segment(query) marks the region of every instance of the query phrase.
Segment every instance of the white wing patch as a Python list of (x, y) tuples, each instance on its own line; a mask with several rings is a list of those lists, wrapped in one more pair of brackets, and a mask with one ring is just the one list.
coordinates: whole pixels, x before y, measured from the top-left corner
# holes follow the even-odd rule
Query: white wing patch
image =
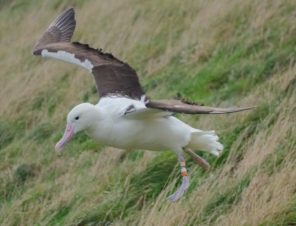
[(146, 120), (154, 118), (161, 118), (171, 116), (175, 115), (174, 114), (174, 113), (157, 109), (147, 108), (142, 108), (140, 109), (136, 109), (132, 111), (124, 113), (124, 118), (136, 120), (139, 119)]
[(92, 72), (93, 67), (94, 67), (92, 63), (87, 59), (84, 60), (86, 61), (82, 61), (76, 58), (75, 59), (75, 54), (69, 53), (65, 51), (60, 50), (56, 52), (50, 52), (46, 49), (44, 49), (43, 51), (42, 49), (41, 55), (44, 57), (52, 58), (60, 60), (74, 64), (79, 66), (85, 68), (91, 72)]

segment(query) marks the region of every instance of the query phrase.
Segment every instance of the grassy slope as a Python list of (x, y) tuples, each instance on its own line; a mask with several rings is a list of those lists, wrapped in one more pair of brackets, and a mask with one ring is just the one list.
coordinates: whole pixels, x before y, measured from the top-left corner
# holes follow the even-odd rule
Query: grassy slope
[[(56, 0), (48, 1), (15, 0), (8, 3), (0, 2), (0, 82), (1, 86), (0, 93), (0, 225), (107, 225), (111, 222), (116, 225), (296, 225), (296, 180), (295, 160), (296, 156), (296, 75), (295, 61), (296, 27), (295, 22), (296, 2), (280, 0), (244, 1), (237, 0), (185, 1), (170, 0), (145, 2), (137, 0), (109, 1)], [(98, 145), (83, 134), (79, 134), (67, 147), (62, 157), (57, 157), (53, 149), (63, 132), (67, 112), (78, 103), (85, 101), (96, 103), (97, 97), (91, 76), (84, 70), (61, 62), (33, 57), (30, 53), (37, 39), (56, 16), (68, 5), (73, 5), (76, 9), (78, 25), (73, 39), (99, 47), (130, 63), (137, 71), (148, 95), (153, 98), (175, 97), (177, 90), (191, 100), (201, 101), (207, 105), (228, 106), (261, 106), (253, 111), (225, 116), (178, 116), (183, 120), (201, 129), (217, 129), (226, 150), (219, 159), (203, 154), (212, 164), (211, 172), (205, 172), (188, 159), (191, 181), (191, 186), (183, 199), (172, 204), (164, 199), (175, 190), (180, 180), (175, 155), (169, 151), (160, 153), (145, 151), (126, 152)]]

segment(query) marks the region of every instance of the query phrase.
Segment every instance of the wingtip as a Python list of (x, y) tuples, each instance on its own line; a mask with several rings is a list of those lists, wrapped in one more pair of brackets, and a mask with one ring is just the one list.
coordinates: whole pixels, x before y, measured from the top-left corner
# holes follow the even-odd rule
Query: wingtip
[(72, 10), (74, 14), (75, 12), (75, 10), (73, 6), (70, 6), (64, 10), (63, 13), (64, 13), (71, 10), (71, 12)]
[(76, 27), (75, 12), (74, 7), (70, 6), (61, 13), (51, 24), (45, 32), (39, 39), (36, 44), (33, 50), (33, 55), (41, 55), (42, 48), (48, 44), (52, 43), (65, 42), (70, 42)]
[(233, 113), (249, 110), (251, 110), (258, 107), (259, 106), (253, 106), (251, 107), (241, 108), (233, 107), (224, 109), (211, 112), (209, 113), (212, 114), (224, 114)]
[(242, 110), (240, 111), (251, 110), (258, 107), (259, 106), (253, 106), (251, 107), (241, 108), (237, 108)]

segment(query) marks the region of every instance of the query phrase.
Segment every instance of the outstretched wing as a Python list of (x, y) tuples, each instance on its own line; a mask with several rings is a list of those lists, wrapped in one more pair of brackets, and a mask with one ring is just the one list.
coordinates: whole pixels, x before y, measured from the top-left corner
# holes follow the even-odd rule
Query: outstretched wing
[(70, 7), (63, 12), (49, 27), (37, 43), (33, 50), (33, 54), (56, 59), (72, 63), (87, 69), (93, 74), (99, 95), (100, 98), (107, 96), (119, 96), (128, 97), (133, 99), (140, 100), (144, 92), (140, 85), (138, 77), (134, 69), (133, 69), (127, 64), (119, 60), (109, 53), (104, 53), (100, 50), (91, 48), (87, 45), (76, 42), (70, 42), (76, 25), (74, 8)]
[(248, 110), (255, 108), (256, 107), (240, 108), (233, 107), (231, 108), (219, 108), (203, 106), (196, 105), (190, 104), (185, 103), (179, 100), (159, 100), (157, 101), (150, 101), (146, 103), (146, 107), (149, 108), (160, 109), (166, 111), (177, 113), (194, 114), (221, 114), (238, 112)]

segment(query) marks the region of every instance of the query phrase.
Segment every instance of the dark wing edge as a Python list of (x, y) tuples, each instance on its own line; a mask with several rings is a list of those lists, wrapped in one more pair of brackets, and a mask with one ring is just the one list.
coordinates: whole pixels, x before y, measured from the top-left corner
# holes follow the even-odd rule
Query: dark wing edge
[(87, 44), (82, 44), (78, 42), (70, 42), (74, 32), (76, 24), (75, 18), (75, 12), (72, 6), (70, 7), (61, 14), (54, 21), (38, 41), (33, 50), (33, 54), (56, 59), (71, 63), (85, 68), (93, 74), (99, 95), (99, 98), (106, 97), (124, 97), (139, 100), (144, 96), (144, 92), (140, 84), (136, 71), (126, 63), (119, 60), (110, 53), (104, 53), (99, 49), (92, 48)]
[(228, 108), (220, 108), (204, 106), (195, 105), (187, 104), (181, 101), (177, 100), (159, 100), (157, 101), (151, 101), (147, 103), (146, 102), (146, 107), (149, 108), (161, 109), (162, 110), (171, 112), (189, 114), (220, 114), (233, 113), (242, 111), (249, 110), (256, 108), (257, 107), (238, 108), (234, 107)]
[(54, 21), (40, 38), (35, 46), (33, 50), (33, 54), (36, 55), (40, 55), (40, 48), (41, 50), (44, 45), (51, 43), (64, 42), (70, 42), (74, 32), (76, 26), (75, 13), (74, 9), (73, 7), (69, 7), (60, 14)]

